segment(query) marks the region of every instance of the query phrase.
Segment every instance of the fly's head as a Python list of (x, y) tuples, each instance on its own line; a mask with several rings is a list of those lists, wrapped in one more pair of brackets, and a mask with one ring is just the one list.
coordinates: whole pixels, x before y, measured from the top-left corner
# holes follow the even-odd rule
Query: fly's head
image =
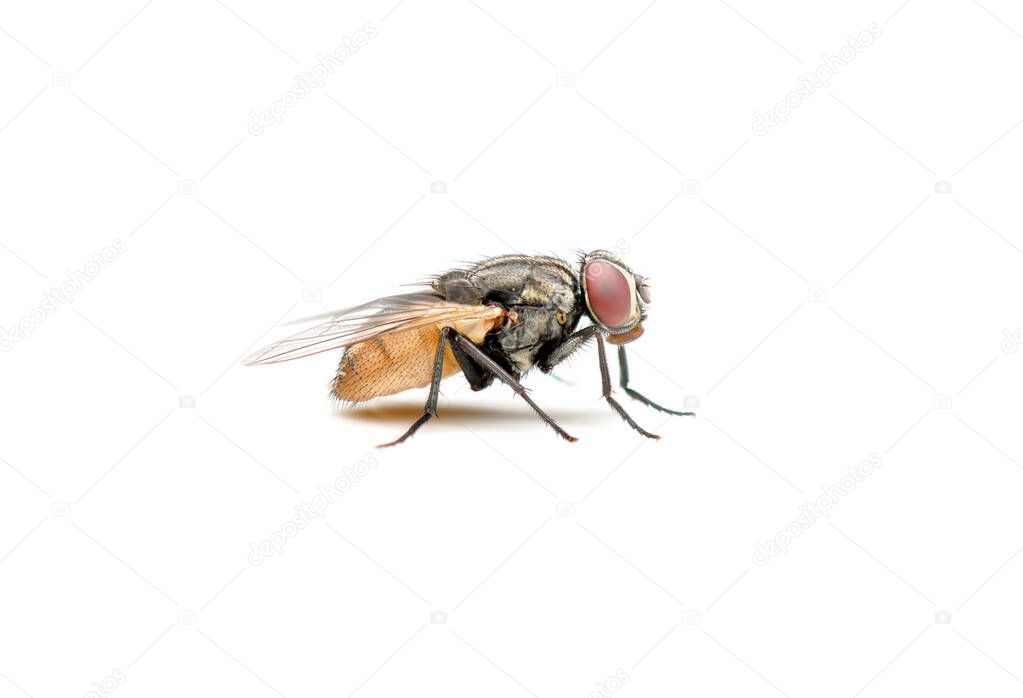
[(607, 335), (609, 343), (623, 344), (636, 340), (643, 332), (642, 322), (646, 319), (645, 307), (650, 301), (650, 290), (644, 277), (634, 273), (613, 253), (603, 250), (597, 250), (584, 255), (581, 260), (580, 281), (588, 317)]

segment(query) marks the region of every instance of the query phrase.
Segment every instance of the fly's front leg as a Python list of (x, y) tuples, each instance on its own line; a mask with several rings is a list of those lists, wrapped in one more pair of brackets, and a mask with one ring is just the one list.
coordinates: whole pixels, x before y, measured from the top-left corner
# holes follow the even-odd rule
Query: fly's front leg
[(570, 435), (563, 429), (533, 401), (519, 381), (469, 339), (453, 330), (449, 338), (454, 348), (462, 351), (485, 369), (496, 376), (514, 390), (516, 394), (523, 398), (540, 417), (548, 425), (561, 437), (571, 442), (576, 442), (577, 438)]
[(635, 422), (612, 396), (611, 391), (611, 386), (610, 375), (607, 363), (603, 336), (597, 334), (598, 355), (601, 373), (603, 397), (620, 416), (634, 429), (646, 437), (654, 439), (660, 439), (658, 435), (646, 431)]
[(620, 385), (626, 392), (631, 397), (650, 407), (662, 412), (678, 416), (694, 416), (694, 412), (686, 412), (678, 411), (666, 408), (652, 401), (637, 391), (628, 386), (629, 380), (629, 375), (625, 347), (620, 345), (618, 348), (618, 353), (620, 369)]
[(553, 368), (587, 343), (598, 331), (595, 326), (589, 326), (570, 335), (545, 356), (540, 358), (537, 365), (545, 373), (549, 373)]
[(437, 406), (439, 398), (440, 384), (443, 377), (443, 365), (446, 345), (450, 340), (450, 336), (453, 331), (451, 328), (445, 327), (440, 330), (438, 342), (434, 360), (433, 370), (429, 394), (424, 409), (424, 413), (399, 437), (395, 440), (378, 446), (380, 448), (393, 446), (401, 443), (411, 436), (424, 424), (437, 414)]

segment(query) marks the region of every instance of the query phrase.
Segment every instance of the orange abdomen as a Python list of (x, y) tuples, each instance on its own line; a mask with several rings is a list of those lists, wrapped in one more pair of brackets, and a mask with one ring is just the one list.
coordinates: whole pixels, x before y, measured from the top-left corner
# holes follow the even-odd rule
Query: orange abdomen
[[(440, 331), (436, 325), (395, 333), (385, 334), (348, 348), (342, 357), (333, 386), (333, 394), (341, 400), (349, 402), (362, 402), (376, 397), (395, 394), (411, 388), (425, 387), (430, 384)], [(457, 373), (460, 369), (449, 347), (445, 347), (443, 367), (443, 378)]]

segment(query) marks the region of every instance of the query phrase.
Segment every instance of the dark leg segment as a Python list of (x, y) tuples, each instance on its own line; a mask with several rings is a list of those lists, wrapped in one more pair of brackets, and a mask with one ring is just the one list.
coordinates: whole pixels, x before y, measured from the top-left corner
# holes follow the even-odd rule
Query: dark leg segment
[(437, 414), (437, 405), (439, 397), (440, 384), (443, 377), (443, 366), (445, 346), (450, 341), (450, 336), (454, 330), (446, 327), (441, 329), (436, 351), (430, 388), (423, 414), (399, 437), (395, 440), (378, 446), (380, 448), (393, 446), (401, 443), (411, 436), (424, 424)]
[(611, 384), (609, 371), (607, 363), (605, 347), (603, 338), (600, 334), (596, 334), (597, 340), (598, 354), (601, 373), (603, 397), (622, 418), (634, 429), (648, 438), (659, 439), (659, 436), (645, 430), (637, 424), (611, 395)]
[(629, 378), (625, 347), (620, 345), (618, 351), (620, 370), (620, 385), (626, 392), (631, 397), (650, 407), (662, 412), (678, 416), (693, 416), (695, 412), (682, 412), (666, 408), (652, 401), (640, 393), (634, 390), (628, 386)]
[(539, 357), (538, 366), (544, 373), (550, 373), (556, 365), (565, 360), (576, 351), (584, 346), (598, 331), (595, 326), (589, 326), (570, 335), (545, 356)]
[(568, 441), (573, 442), (578, 440), (565, 431), (533, 401), (519, 381), (477, 346), (472, 341), (456, 332), (452, 332), (449, 339), (452, 343), (453, 347), (461, 350), (484, 369), (494, 374), (510, 387), (518, 395), (523, 398), (545, 423), (549, 425), (557, 434)]
[(482, 366), (465, 352), (462, 346), (454, 342), (449, 342), (452, 352), (472, 390), (479, 391), (489, 387), (493, 382), (495, 374)]

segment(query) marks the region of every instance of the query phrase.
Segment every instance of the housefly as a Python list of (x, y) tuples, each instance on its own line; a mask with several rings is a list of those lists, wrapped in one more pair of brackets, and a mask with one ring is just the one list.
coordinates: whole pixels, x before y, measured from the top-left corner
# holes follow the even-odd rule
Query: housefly
[[(556, 257), (507, 255), (489, 258), (474, 265), (449, 271), (432, 279), (429, 290), (385, 297), (356, 307), (328, 314), (326, 321), (255, 352), (242, 362), (250, 365), (278, 363), (337, 349), (344, 349), (332, 386), (332, 395), (346, 403), (357, 403), (425, 386), (430, 388), (423, 413), (399, 438), (382, 446), (401, 444), (437, 413), (440, 382), (461, 371), (474, 392), (490, 387), (496, 377), (511, 388), (563, 439), (577, 441), (533, 401), (519, 379), (534, 366), (546, 373), (590, 341), (596, 340), (604, 400), (634, 429), (648, 438), (660, 438), (639, 426), (613, 397), (604, 342), (617, 345), (621, 387), (633, 398), (657, 410), (674, 415), (693, 415), (660, 406), (630, 387), (625, 345), (641, 337), (651, 292), (645, 278), (633, 272), (614, 253), (601, 250), (582, 255), (576, 268)], [(576, 329), (584, 315), (591, 324)]]

